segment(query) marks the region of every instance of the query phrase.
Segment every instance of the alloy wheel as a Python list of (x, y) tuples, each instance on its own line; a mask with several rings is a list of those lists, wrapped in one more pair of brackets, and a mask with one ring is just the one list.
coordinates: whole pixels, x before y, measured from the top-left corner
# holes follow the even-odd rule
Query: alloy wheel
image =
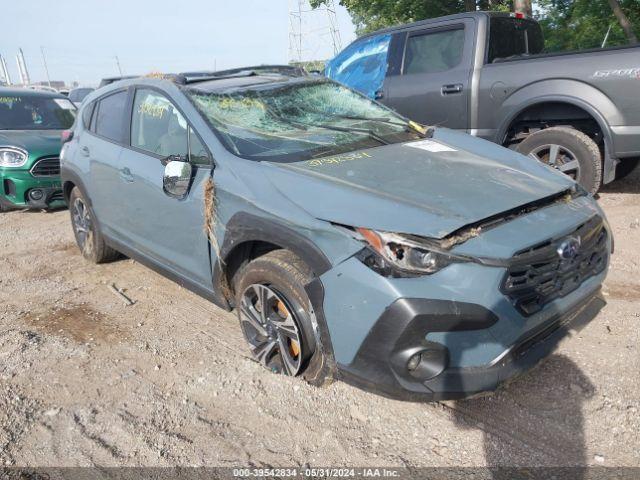
[(541, 146), (536, 148), (529, 153), (529, 156), (538, 161), (545, 163), (578, 181), (580, 180), (581, 171), (580, 164), (575, 154), (571, 150), (561, 145), (551, 144)]
[(269, 286), (260, 284), (253, 284), (246, 288), (241, 297), (240, 314), (240, 322), (244, 335), (250, 346), (254, 358), (267, 368), (275, 372), (293, 376), (299, 374), (302, 364), (302, 335), (294, 311), (285, 297)]
[(72, 216), (73, 222), (73, 227), (76, 234), (77, 241), (80, 248), (83, 252), (88, 248), (92, 248), (91, 241), (92, 243), (92, 222), (90, 213), (86, 205), (81, 198), (76, 198), (73, 204)]

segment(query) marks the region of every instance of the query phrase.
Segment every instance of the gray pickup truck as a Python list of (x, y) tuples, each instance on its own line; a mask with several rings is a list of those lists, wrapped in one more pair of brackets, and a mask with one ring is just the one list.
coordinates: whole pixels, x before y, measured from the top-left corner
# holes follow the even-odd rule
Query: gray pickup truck
[(359, 38), (328, 63), (325, 70), (327, 76), (362, 92), (418, 122), (460, 130), (509, 147), (540, 160), (568, 174), (594, 194), (602, 184), (626, 175), (634, 169), (640, 159), (640, 47), (631, 46), (563, 53), (545, 53), (543, 36), (539, 24), (533, 20), (502, 13), (473, 12), (412, 23), (376, 32)]

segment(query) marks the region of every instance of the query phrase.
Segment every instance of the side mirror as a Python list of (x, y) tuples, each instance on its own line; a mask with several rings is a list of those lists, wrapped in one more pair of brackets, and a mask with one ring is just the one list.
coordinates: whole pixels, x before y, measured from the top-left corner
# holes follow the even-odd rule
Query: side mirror
[(188, 192), (190, 186), (192, 174), (192, 165), (182, 157), (175, 157), (171, 156), (166, 161), (163, 179), (163, 186), (165, 193), (172, 197), (183, 198)]

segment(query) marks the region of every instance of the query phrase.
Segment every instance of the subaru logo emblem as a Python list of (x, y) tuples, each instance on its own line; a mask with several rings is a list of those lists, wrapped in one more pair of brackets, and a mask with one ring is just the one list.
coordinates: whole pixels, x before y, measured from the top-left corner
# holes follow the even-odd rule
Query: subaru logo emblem
[(560, 244), (557, 249), (557, 253), (560, 258), (565, 260), (574, 258), (577, 254), (579, 250), (581, 245), (581, 241), (579, 237), (569, 237)]

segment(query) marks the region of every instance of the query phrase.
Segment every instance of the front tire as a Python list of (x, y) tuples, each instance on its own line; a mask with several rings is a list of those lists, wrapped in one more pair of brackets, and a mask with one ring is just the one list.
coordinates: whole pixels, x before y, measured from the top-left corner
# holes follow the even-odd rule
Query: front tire
[(72, 226), (77, 244), (84, 258), (92, 262), (97, 264), (109, 262), (118, 258), (119, 253), (107, 245), (97, 225), (94, 214), (78, 187), (74, 187), (70, 194), (69, 203), (69, 208)]
[(575, 180), (590, 193), (594, 194), (600, 189), (602, 178), (602, 157), (599, 147), (589, 136), (578, 130), (568, 127), (552, 127), (535, 132), (530, 135), (517, 146), (517, 151), (549, 165), (566, 174)]
[(237, 313), (242, 331), (254, 358), (271, 372), (294, 376), (303, 376), (309, 383), (320, 385), (329, 380), (328, 362), (319, 335), (315, 334), (314, 325), (315, 319), (311, 302), (303, 287), (313, 279), (313, 274), (309, 267), (298, 257), (287, 250), (275, 250), (253, 260), (240, 269), (233, 279)]

